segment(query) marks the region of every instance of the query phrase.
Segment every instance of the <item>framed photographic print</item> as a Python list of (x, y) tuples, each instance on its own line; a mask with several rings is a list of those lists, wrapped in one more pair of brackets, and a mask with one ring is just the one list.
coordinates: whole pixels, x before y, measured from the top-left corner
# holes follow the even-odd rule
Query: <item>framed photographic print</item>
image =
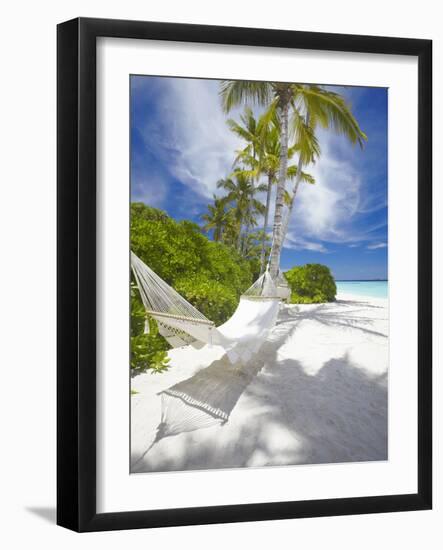
[(431, 72), (431, 41), (424, 40), (81, 18), (58, 25), (58, 524), (77, 531), (90, 531), (428, 509), (432, 506), (431, 267)]

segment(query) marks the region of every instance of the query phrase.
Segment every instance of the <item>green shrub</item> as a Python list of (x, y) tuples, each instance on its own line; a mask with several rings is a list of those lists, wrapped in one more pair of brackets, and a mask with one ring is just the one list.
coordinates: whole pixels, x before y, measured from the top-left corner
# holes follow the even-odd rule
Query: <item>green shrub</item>
[[(140, 203), (132, 203), (131, 208), (131, 248), (135, 254), (171, 286), (207, 317), (218, 325), (226, 321), (234, 312), (240, 296), (252, 283), (251, 263), (243, 258), (231, 247), (221, 242), (212, 241), (202, 234), (200, 227), (195, 223), (188, 221), (177, 222), (161, 211)], [(131, 366), (134, 372), (141, 372), (149, 368), (159, 371), (167, 368), (166, 350), (170, 347), (159, 334), (155, 322), (149, 321), (153, 325), (149, 335), (143, 334), (145, 319), (144, 309), (139, 298), (138, 291), (134, 288), (134, 295), (131, 301)]]
[(182, 296), (196, 307), (203, 314), (217, 325), (222, 324), (232, 315), (236, 308), (238, 300), (234, 292), (217, 281), (207, 279), (204, 275), (189, 279), (183, 279), (177, 282), (175, 288)]
[(148, 319), (149, 325), (149, 334), (144, 333), (146, 317), (144, 308), (140, 300), (134, 287), (131, 287), (131, 332), (130, 337), (131, 353), (130, 364), (132, 373), (137, 374), (150, 369), (154, 372), (160, 372), (167, 369), (169, 360), (167, 353), (168, 346), (165, 340), (159, 336), (156, 322), (152, 319)]
[(294, 267), (285, 273), (285, 276), (291, 289), (291, 303), (301, 303), (303, 304), (329, 302), (334, 301), (337, 291), (334, 279), (328, 267), (320, 264), (305, 264), (307, 265)]
[[(241, 258), (235, 250), (223, 243), (211, 241), (201, 233), (200, 227), (195, 223), (187, 221), (178, 222), (169, 217), (163, 212), (140, 203), (133, 203), (131, 209), (131, 248), (135, 254), (172, 287), (179, 291), (177, 287), (178, 282), (183, 285), (183, 281), (202, 280), (217, 283), (229, 290), (237, 299), (252, 283), (252, 276), (251, 267), (248, 261)], [(191, 298), (187, 298), (196, 308), (200, 307)]]

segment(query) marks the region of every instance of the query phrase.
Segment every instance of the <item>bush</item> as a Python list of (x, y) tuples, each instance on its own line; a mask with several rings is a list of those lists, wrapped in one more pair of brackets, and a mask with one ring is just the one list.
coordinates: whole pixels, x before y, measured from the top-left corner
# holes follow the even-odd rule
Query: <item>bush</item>
[(337, 292), (335, 281), (328, 267), (320, 264), (305, 264), (307, 265), (294, 267), (285, 273), (285, 276), (291, 289), (291, 303), (301, 303), (303, 304), (328, 302), (335, 301), (336, 292)]
[(137, 292), (133, 286), (131, 289), (131, 332), (130, 336), (131, 354), (130, 366), (133, 374), (144, 372), (148, 369), (152, 369), (155, 372), (160, 372), (167, 369), (169, 360), (167, 353), (168, 346), (165, 340), (159, 336), (156, 322), (152, 319), (148, 319), (149, 325), (149, 334), (144, 333), (146, 317), (144, 308), (137, 295)]
[(238, 300), (234, 292), (216, 281), (207, 279), (204, 275), (191, 279), (184, 279), (177, 282), (175, 288), (185, 299), (191, 303), (202, 313), (217, 325), (222, 324), (232, 315), (236, 308)]
[[(224, 243), (211, 241), (202, 234), (199, 226), (189, 221), (177, 222), (161, 211), (147, 206), (142, 203), (132, 203), (131, 208), (131, 250), (163, 279), (208, 318), (218, 325), (226, 321), (234, 312), (240, 296), (252, 283), (252, 274), (250, 262), (244, 259), (233, 249)], [(134, 373), (143, 371), (150, 368), (158, 372), (168, 367), (166, 350), (170, 347), (159, 334), (155, 321), (150, 320), (151, 331), (149, 335), (144, 334), (145, 313), (137, 290), (135, 289), (131, 302), (131, 366)]]
[[(133, 203), (131, 209), (131, 248), (135, 254), (163, 279), (210, 319), (216, 323), (223, 322), (230, 316), (230, 308), (221, 305), (221, 313), (215, 312), (215, 307), (209, 306), (205, 309), (204, 301), (202, 297), (205, 293), (209, 296), (209, 290), (204, 290), (204, 286), (214, 285), (212, 296), (221, 295), (221, 287), (227, 291), (224, 302), (229, 301), (228, 294), (238, 303), (238, 298), (252, 283), (252, 274), (249, 262), (241, 258), (235, 250), (220, 242), (211, 241), (202, 234), (198, 225), (188, 221), (177, 222), (158, 210), (139, 203)], [(196, 286), (191, 291), (194, 281)], [(197, 292), (197, 285), (201, 289)]]

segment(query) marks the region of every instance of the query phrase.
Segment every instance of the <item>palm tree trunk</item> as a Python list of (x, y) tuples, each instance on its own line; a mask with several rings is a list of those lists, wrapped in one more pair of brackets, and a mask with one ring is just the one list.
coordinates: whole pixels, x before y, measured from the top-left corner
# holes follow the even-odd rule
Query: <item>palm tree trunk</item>
[(241, 251), (243, 256), (247, 255), (246, 254), (247, 248), (247, 243), (250, 227), (249, 223), (247, 221), (245, 228), (242, 241), (242, 249)]
[[(280, 238), (281, 238), (280, 245), (281, 247), (285, 239), (289, 223), (292, 213), (295, 198), (301, 181), (302, 175), (303, 163), (301, 157), (299, 157), (297, 168), (297, 172), (296, 179), (294, 185), (290, 202), (288, 206), (287, 216), (285, 222), (287, 223), (283, 223)], [(305, 124), (308, 125), (310, 119), (309, 112), (306, 115)]]
[(265, 260), (266, 238), (266, 234), (268, 226), (268, 221), (270, 205), (271, 194), (272, 188), (272, 176), (268, 173), (268, 185), (265, 210), (263, 230), (262, 245), (261, 251), (260, 266), (260, 275), (262, 275), (264, 271), (265, 265)]
[(237, 252), (241, 253), (242, 234), (242, 225), (240, 222), (238, 230), (237, 245)]
[(270, 272), (271, 276), (276, 277), (279, 269), (280, 259), (282, 244), (281, 236), (282, 226), (282, 217), (284, 205), (284, 195), (287, 172), (288, 152), (288, 121), (289, 101), (285, 100), (280, 108), (281, 122), (280, 149), (280, 162), (277, 186), (274, 220), (273, 237), (273, 245), (271, 253), (270, 268)]

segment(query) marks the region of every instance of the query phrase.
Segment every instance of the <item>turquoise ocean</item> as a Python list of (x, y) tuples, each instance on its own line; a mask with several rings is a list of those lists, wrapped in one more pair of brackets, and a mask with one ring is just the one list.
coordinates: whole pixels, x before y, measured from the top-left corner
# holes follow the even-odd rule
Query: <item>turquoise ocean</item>
[(336, 281), (337, 291), (338, 292), (376, 298), (388, 298), (388, 281)]

